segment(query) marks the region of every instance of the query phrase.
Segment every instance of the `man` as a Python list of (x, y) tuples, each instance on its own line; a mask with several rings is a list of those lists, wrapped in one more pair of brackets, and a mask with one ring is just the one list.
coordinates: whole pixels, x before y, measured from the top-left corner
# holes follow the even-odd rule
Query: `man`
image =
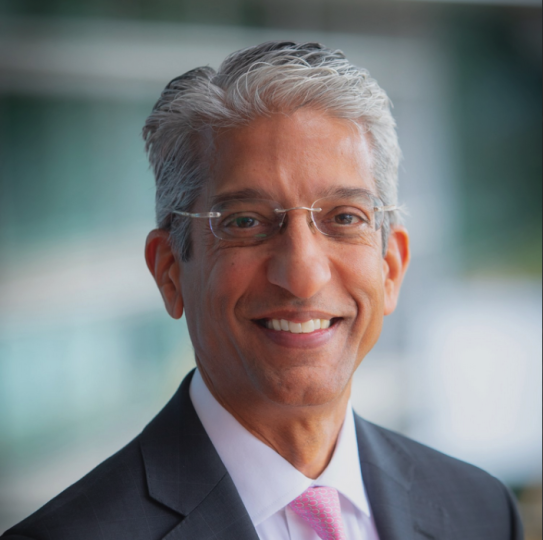
[(349, 400), (353, 373), (379, 337), (384, 316), (394, 311), (409, 258), (408, 235), (398, 216), (396, 181), (400, 153), (386, 95), (366, 72), (351, 65), (341, 52), (332, 52), (319, 44), (266, 43), (229, 56), (218, 71), (200, 67), (174, 80), (165, 88), (143, 131), (156, 179), (158, 227), (147, 238), (146, 259), (170, 315), (178, 320), (185, 312), (198, 366), (168, 404), (134, 441), (3, 537), (11, 539), (62, 540), (177, 540), (229, 539), (234, 540), (521, 540), (523, 531), (510, 493), (494, 478), (481, 471), (365, 421), (352, 413)]

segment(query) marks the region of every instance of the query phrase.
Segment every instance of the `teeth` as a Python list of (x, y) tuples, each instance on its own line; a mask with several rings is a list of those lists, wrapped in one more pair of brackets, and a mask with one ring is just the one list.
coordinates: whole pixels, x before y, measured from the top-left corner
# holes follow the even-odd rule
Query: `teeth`
[(297, 334), (302, 333), (302, 324), (300, 323), (294, 323), (289, 321), (289, 331), (292, 333)]
[(276, 331), (284, 331), (296, 334), (305, 333), (310, 333), (320, 329), (328, 329), (330, 326), (330, 320), (324, 319), (315, 319), (307, 321), (303, 323), (296, 323), (282, 319), (280, 320), (276, 319), (266, 320), (266, 326), (268, 329), (272, 329)]
[(315, 329), (315, 325), (312, 319), (308, 321), (301, 324), (301, 328), (303, 333), (310, 333), (314, 331)]

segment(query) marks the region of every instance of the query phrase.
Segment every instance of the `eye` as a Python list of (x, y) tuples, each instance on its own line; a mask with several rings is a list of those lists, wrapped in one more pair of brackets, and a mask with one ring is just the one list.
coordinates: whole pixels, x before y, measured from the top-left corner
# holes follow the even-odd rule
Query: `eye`
[(257, 226), (259, 224), (258, 220), (253, 217), (247, 216), (238, 216), (240, 217), (236, 217), (231, 223), (231, 227), (232, 226), (239, 228), (249, 228)]
[(334, 220), (336, 224), (343, 225), (353, 225), (360, 222), (361, 221), (359, 217), (353, 214), (343, 213), (334, 216)]
[(244, 211), (242, 212), (235, 212), (222, 216), (223, 218), (216, 227), (212, 224), (213, 229), (219, 237), (245, 239), (264, 239), (268, 237), (273, 233), (274, 223), (258, 212), (250, 211)]
[(324, 216), (323, 221), (329, 227), (333, 227), (337, 228), (341, 227), (350, 228), (355, 228), (364, 226), (370, 223), (370, 220), (367, 215), (363, 210), (353, 207), (336, 207), (330, 211)]
[(247, 229), (256, 228), (261, 225), (261, 221), (255, 215), (245, 214), (235, 214), (227, 217), (221, 224), (221, 228)]

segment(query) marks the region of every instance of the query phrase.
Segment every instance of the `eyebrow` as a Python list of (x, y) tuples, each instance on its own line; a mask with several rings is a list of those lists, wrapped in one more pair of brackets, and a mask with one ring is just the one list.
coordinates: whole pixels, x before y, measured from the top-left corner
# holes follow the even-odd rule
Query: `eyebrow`
[[(267, 191), (253, 188), (247, 188), (242, 190), (225, 192), (211, 197), (211, 204), (214, 205), (233, 200), (262, 199), (274, 200)], [(330, 197), (332, 196), (349, 198), (364, 195), (373, 197), (377, 196), (369, 190), (357, 187), (330, 187), (320, 193), (316, 200), (323, 197)]]
[(332, 187), (322, 192), (321, 197), (332, 197), (330, 196), (338, 197), (344, 197), (346, 198), (359, 196), (364, 195), (373, 197), (377, 197), (373, 192), (369, 190), (364, 188), (354, 187)]
[(272, 200), (272, 197), (266, 191), (252, 188), (246, 188), (246, 189), (235, 191), (231, 191), (216, 195), (211, 197), (211, 201), (212, 205), (214, 205), (233, 200), (260, 199), (268, 199)]

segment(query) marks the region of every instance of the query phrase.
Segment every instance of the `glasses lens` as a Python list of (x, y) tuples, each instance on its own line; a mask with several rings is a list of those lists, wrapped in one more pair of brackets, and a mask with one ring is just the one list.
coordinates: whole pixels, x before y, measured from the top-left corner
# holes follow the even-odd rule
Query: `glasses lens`
[(231, 200), (213, 206), (211, 211), (220, 213), (220, 217), (210, 219), (210, 225), (215, 237), (226, 240), (238, 240), (246, 242), (256, 242), (266, 240), (278, 231), (281, 223), (281, 216), (274, 211), (281, 206), (272, 201), (252, 199), (244, 200)]
[(373, 197), (369, 196), (359, 196), (347, 198), (339, 198), (333, 197), (320, 199), (313, 204), (313, 208), (321, 208), (321, 212), (314, 212), (313, 217), (315, 224), (319, 231), (328, 236), (343, 238), (363, 238), (373, 234), (378, 227), (376, 227), (374, 207), (377, 205)]

